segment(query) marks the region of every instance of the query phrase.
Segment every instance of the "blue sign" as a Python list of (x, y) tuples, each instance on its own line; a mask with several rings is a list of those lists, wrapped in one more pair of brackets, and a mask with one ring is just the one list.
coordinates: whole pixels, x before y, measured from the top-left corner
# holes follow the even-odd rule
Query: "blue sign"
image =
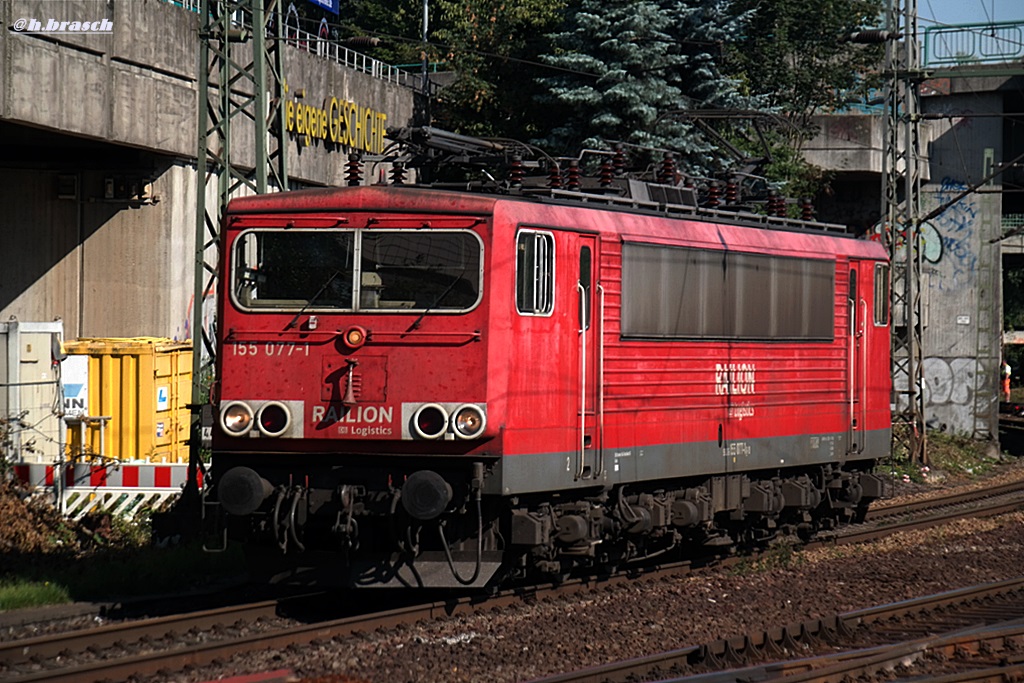
[(340, 15), (340, 0), (308, 0), (313, 4), (321, 8), (331, 12), (336, 15)]

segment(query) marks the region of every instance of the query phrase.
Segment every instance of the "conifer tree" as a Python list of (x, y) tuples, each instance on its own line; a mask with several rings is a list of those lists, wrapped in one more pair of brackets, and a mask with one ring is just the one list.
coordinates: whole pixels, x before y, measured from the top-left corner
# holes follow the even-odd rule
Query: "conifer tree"
[(560, 72), (538, 79), (543, 99), (556, 112), (554, 128), (538, 142), (567, 155), (581, 148), (608, 148), (610, 140), (648, 148), (666, 149), (680, 152), (690, 164), (713, 170), (721, 157), (714, 142), (697, 132), (691, 122), (669, 115), (676, 110), (750, 108), (754, 102), (738, 93), (737, 82), (724, 76), (720, 67), (725, 44), (738, 38), (744, 18), (732, 12), (728, 0), (577, 0), (567, 13), (563, 29), (553, 36), (555, 50), (542, 58)]

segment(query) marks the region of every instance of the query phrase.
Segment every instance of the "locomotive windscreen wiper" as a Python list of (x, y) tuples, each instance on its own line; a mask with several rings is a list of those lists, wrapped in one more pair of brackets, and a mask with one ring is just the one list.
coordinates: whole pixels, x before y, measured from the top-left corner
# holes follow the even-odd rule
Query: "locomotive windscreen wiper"
[(466, 271), (465, 267), (459, 275), (455, 277), (446, 289), (438, 296), (436, 300), (427, 307), (410, 326), (406, 331), (406, 333), (410, 332), (418, 328), (421, 322), (427, 314), (441, 303), (461, 280)]
[(285, 329), (291, 329), (296, 326), (297, 323), (300, 318), (319, 298), (327, 289), (331, 284), (342, 272), (336, 269), (334, 272), (320, 288), (307, 302), (287, 325)]

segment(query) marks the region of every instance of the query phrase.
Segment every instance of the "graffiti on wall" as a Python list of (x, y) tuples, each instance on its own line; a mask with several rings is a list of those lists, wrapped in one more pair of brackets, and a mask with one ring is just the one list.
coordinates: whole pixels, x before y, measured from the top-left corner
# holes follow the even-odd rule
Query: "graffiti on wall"
[[(943, 289), (957, 289), (971, 284), (974, 278), (978, 258), (974, 243), (975, 221), (978, 216), (979, 210), (973, 195), (968, 195), (954, 203), (942, 213), (932, 220), (942, 239), (943, 251), (949, 261), (947, 265), (949, 277), (938, 280), (938, 288)], [(939, 190), (936, 195), (936, 200), (939, 206), (947, 204), (968, 188), (966, 184), (947, 176), (942, 182)]]
[[(985, 366), (975, 358), (949, 358), (927, 357), (923, 362), (924, 384), (924, 398), (929, 427), (959, 433), (974, 434), (979, 428), (979, 424), (985, 424), (995, 419), (996, 391), (996, 379), (986, 377)], [(988, 425), (988, 431), (994, 430), (994, 422)]]
[(952, 359), (929, 357), (923, 360), (923, 370), (925, 382), (925, 404), (933, 406), (947, 405), (958, 406), (973, 406), (976, 376), (982, 370), (979, 361), (973, 358), (958, 358)]
[[(971, 284), (977, 264), (977, 256), (973, 243), (975, 224), (979, 211), (977, 204), (971, 194), (955, 202), (941, 214), (930, 221), (922, 223), (920, 229), (922, 257), (926, 262), (936, 264), (946, 258), (950, 279), (937, 279), (938, 289), (958, 288)], [(942, 182), (936, 196), (937, 204), (941, 206), (951, 201), (967, 189), (968, 185), (947, 176)], [(887, 242), (894, 239), (897, 252), (906, 245), (907, 233), (905, 227), (892, 235), (889, 225), (885, 222), (884, 227)], [(871, 239), (882, 240), (883, 223), (879, 222), (872, 231)]]
[[(922, 257), (925, 261), (935, 264), (942, 260), (943, 252), (943, 240), (941, 235), (932, 223), (926, 222), (920, 225), (920, 234)], [(885, 227), (887, 241), (895, 238), (895, 248), (897, 252), (906, 247), (907, 233), (905, 228), (897, 232), (894, 237), (891, 233), (888, 222)], [(875, 226), (870, 239), (877, 241), (881, 241), (881, 222)]]
[(950, 358), (928, 357), (923, 360), (924, 388), (924, 399), (929, 422), (937, 422), (928, 426), (958, 433), (975, 433), (979, 427), (979, 422), (988, 424), (989, 432), (995, 429), (995, 415), (998, 398), (996, 393), (997, 387), (996, 366), (986, 370), (985, 365), (976, 358)]

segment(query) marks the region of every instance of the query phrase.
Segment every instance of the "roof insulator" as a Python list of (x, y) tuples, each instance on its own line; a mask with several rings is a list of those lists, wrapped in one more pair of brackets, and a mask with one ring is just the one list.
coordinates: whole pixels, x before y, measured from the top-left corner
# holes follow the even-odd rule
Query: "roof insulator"
[(552, 189), (560, 189), (563, 185), (561, 171), (557, 163), (553, 162), (549, 165), (548, 187)]
[(578, 161), (574, 159), (569, 161), (569, 166), (567, 170), (566, 181), (566, 186), (568, 190), (579, 190), (581, 187), (581, 176)]
[(362, 171), (361, 156), (355, 152), (348, 155), (348, 161), (346, 165), (346, 178), (348, 186), (358, 186), (362, 184)]

